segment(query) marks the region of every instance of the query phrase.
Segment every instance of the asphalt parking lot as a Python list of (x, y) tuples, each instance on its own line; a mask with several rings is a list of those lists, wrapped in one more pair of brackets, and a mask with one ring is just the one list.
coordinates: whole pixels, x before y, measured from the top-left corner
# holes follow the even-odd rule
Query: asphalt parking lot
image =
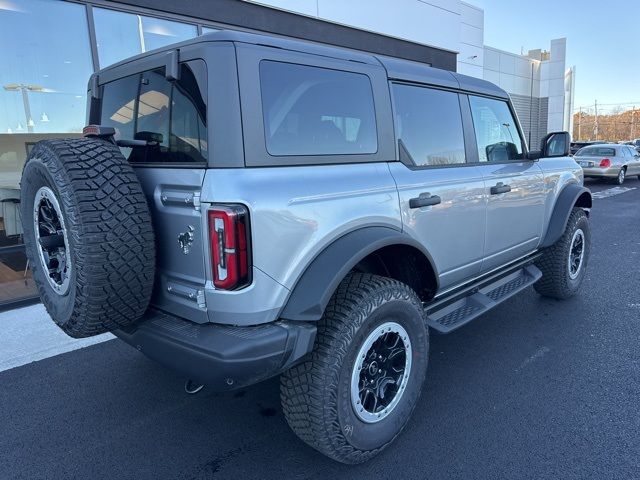
[(183, 379), (159, 366), (120, 341), (111, 340), (0, 372), (0, 479), (80, 478), (108, 479), (277, 479), (496, 478), (627, 479), (640, 477), (640, 183), (633, 177), (616, 191), (612, 185), (587, 181), (597, 196), (592, 213), (592, 256), (582, 294), (565, 302), (540, 298), (531, 288), (465, 327), (447, 336), (433, 335), (426, 386), (410, 425), (393, 445), (370, 463), (353, 467), (333, 463), (302, 443), (290, 432), (280, 411), (277, 379), (235, 392), (220, 395), (205, 390), (193, 397), (183, 393)]

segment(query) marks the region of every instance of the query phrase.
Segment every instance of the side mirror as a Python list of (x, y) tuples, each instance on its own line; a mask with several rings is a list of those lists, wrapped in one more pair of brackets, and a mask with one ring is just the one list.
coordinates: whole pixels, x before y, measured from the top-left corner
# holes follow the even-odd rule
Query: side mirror
[(564, 157), (569, 156), (571, 139), (569, 132), (564, 131), (560, 132), (554, 132), (550, 133), (544, 137), (541, 143), (541, 157)]

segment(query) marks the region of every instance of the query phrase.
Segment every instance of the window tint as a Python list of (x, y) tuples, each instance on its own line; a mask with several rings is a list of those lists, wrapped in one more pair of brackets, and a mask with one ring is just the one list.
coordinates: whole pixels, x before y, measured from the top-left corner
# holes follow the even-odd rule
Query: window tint
[(584, 147), (577, 152), (575, 156), (615, 156), (615, 149), (610, 147)]
[(161, 147), (167, 148), (169, 144), (169, 135), (170, 113), (169, 106), (172, 87), (172, 83), (165, 78), (165, 69), (161, 68), (153, 71), (143, 73), (141, 77), (141, 82), (138, 100), (137, 121), (134, 137), (134, 139), (139, 140), (155, 141), (159, 143)]
[(377, 152), (377, 139), (372, 89), (369, 78), (365, 75), (321, 68), (268, 61), (262, 61), (260, 65), (260, 77), (266, 144), (268, 154), (281, 156), (297, 155), (373, 154)]
[(515, 120), (509, 109), (507, 102), (481, 97), (469, 96), (478, 148), (480, 162), (498, 162), (521, 159), (523, 158), (523, 150), (522, 141), (517, 128)]
[(116, 139), (126, 139), (145, 140), (152, 143), (146, 147), (122, 148), (123, 153), (131, 162), (164, 163), (206, 162), (208, 153), (206, 119), (206, 107), (193, 71), (188, 64), (181, 64), (180, 80), (171, 83), (166, 79), (163, 68), (124, 78), (109, 83), (104, 86), (101, 116), (101, 124), (114, 127), (116, 131)]
[(458, 97), (456, 93), (413, 86), (394, 84), (393, 89), (395, 108), (395, 120), (397, 135), (416, 166), (428, 166), (458, 164), (465, 162), (465, 151), (462, 121)]
[(101, 125), (113, 127), (116, 131), (115, 139), (133, 139), (134, 131), (134, 115), (135, 101), (138, 91), (140, 79), (138, 75), (127, 77), (105, 84), (103, 88), (101, 115)]

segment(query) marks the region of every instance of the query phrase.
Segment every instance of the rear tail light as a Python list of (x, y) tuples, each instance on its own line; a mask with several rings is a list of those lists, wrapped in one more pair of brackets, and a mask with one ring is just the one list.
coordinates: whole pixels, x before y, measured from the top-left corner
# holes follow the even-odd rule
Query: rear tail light
[(606, 158), (603, 158), (600, 163), (600, 167), (605, 168), (607, 168), (611, 166), (611, 162), (610, 159)]
[(247, 208), (239, 205), (215, 205), (208, 213), (210, 245), (211, 245), (213, 277), (214, 286), (219, 289), (230, 290), (238, 289), (250, 284), (251, 280), (249, 241), (249, 220)]

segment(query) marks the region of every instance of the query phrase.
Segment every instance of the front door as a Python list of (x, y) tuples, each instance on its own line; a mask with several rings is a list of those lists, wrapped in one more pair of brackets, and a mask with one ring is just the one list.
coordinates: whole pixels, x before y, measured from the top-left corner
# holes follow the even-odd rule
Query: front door
[(439, 278), (440, 290), (453, 286), (478, 274), (481, 266), (484, 246), (486, 199), (484, 184), (480, 167), (467, 164), (459, 98), (457, 93), (420, 86), (401, 84), (392, 84), (396, 133), (399, 140), (399, 153), (401, 162), (390, 163), (389, 167), (398, 187), (403, 226), (406, 232), (421, 242), (431, 256)]
[(478, 164), (484, 180), (487, 203), (485, 243), (482, 273), (495, 269), (534, 251), (540, 242), (543, 229), (545, 209), (545, 194), (543, 173), (537, 162), (525, 159), (525, 147), (515, 117), (506, 101), (478, 96), (469, 96), (469, 100), (478, 150)]

